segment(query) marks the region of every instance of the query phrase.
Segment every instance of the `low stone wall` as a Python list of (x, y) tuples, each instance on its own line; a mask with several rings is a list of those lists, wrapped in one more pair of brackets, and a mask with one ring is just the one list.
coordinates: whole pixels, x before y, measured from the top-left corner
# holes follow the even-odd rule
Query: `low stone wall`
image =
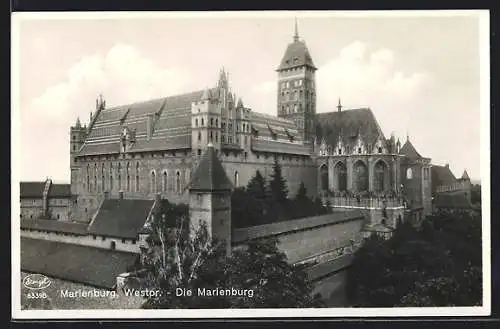
[(105, 249), (111, 249), (112, 244), (114, 241), (114, 250), (137, 253), (140, 252), (138, 240), (134, 245), (133, 241), (127, 239), (123, 243), (122, 239), (88, 235), (77, 235), (68, 233), (52, 232), (30, 229), (31, 230), (23, 229), (21, 231), (21, 237), (26, 237), (36, 239), (40, 239), (52, 241), (61, 242), (94, 247)]

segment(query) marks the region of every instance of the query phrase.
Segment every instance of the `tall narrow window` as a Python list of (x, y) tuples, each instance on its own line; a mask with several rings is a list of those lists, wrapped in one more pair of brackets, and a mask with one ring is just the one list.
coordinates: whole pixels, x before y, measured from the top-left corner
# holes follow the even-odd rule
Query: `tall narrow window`
[(410, 168), (408, 168), (406, 172), (407, 179), (412, 179), (413, 177), (412, 169)]
[(195, 126), (198, 127), (198, 120), (196, 117), (195, 122)]
[(97, 190), (97, 164), (95, 164), (94, 173), (94, 192), (98, 191)]
[(201, 126), (204, 126), (204, 120), (205, 119), (201, 118)]
[(176, 192), (179, 193), (180, 193), (181, 187), (180, 177), (180, 173), (178, 170), (176, 173)]
[(238, 171), (235, 171), (234, 176), (234, 184), (236, 188), (239, 184), (239, 175)]
[(121, 182), (122, 184), (121, 177), (121, 163), (119, 163), (118, 166), (118, 175), (117, 179), (118, 187), (119, 192), (122, 188)]
[(150, 187), (151, 193), (156, 193), (156, 176), (155, 171), (152, 171), (151, 174), (151, 178)]
[(110, 189), (112, 192), (114, 185), (114, 179), (113, 175), (114, 177), (113, 169), (113, 165), (111, 162), (110, 167), (109, 175), (110, 185)]
[(210, 125), (212, 128), (213, 124), (213, 118), (211, 118), (210, 121)]
[(90, 192), (90, 174), (89, 165), (87, 165), (87, 187), (86, 185), (87, 189), (87, 192)]
[(106, 190), (105, 177), (105, 173), (104, 162), (101, 167), (101, 178), (102, 190), (104, 191)]
[(163, 172), (162, 183), (162, 190), (163, 192), (167, 191), (167, 187), (168, 181), (167, 171), (165, 171)]
[(126, 170), (126, 190), (127, 192), (130, 191), (130, 163), (127, 163)]
[(198, 132), (198, 141), (201, 141), (201, 132)]
[(139, 192), (140, 183), (139, 182), (139, 163), (136, 163), (136, 168), (135, 185), (135, 191), (138, 192)]

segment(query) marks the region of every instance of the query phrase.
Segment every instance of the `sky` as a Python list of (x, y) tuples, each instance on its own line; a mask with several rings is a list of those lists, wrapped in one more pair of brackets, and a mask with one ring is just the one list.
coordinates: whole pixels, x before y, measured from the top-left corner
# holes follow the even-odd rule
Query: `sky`
[(418, 151), (438, 165), (449, 164), (455, 175), (460, 176), (465, 168), (473, 180), (480, 179), (480, 84), (479, 17), (473, 13), (454, 15), (341, 15), (333, 13), (310, 14), (297, 12), (262, 14), (202, 14), (176, 15), (95, 16), (91, 13), (83, 13), (76, 17), (66, 13), (25, 17), (20, 14), (13, 16), (13, 47), (17, 65), (13, 66), (13, 87), (16, 91), (13, 109), (20, 121), (14, 124), (19, 143), (19, 178), (23, 181), (43, 180), (49, 176), (56, 182), (69, 182), (69, 128), (79, 116), (81, 121), (88, 124), (90, 112), (95, 110), (95, 98), (102, 92), (108, 107), (207, 88), (215, 85), (220, 67), (228, 71), (231, 88), (254, 111), (276, 115), (277, 66), (293, 36), (294, 18), (297, 17), (299, 37), (305, 41), (316, 66), (317, 113), (334, 111), (339, 99), (346, 108), (367, 107), (372, 109), (386, 137), (393, 133), (404, 143), (408, 137)]

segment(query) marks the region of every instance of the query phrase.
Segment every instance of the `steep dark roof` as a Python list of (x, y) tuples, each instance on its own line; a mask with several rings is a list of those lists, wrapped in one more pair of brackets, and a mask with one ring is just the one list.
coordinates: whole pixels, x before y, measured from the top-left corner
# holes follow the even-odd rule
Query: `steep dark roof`
[(139, 232), (146, 222), (148, 215), (155, 201), (151, 200), (119, 199), (108, 199), (103, 201), (97, 215), (90, 225), (88, 230), (90, 234), (121, 238), (136, 239)]
[(215, 150), (213, 146), (209, 145), (201, 157), (200, 161), (192, 176), (191, 180), (188, 186), (191, 190), (209, 191), (224, 190), (230, 190), (233, 186), (227, 176), (225, 171), (215, 153)]
[(316, 136), (319, 143), (324, 138), (326, 143), (332, 147), (336, 147), (339, 139), (341, 139), (344, 145), (351, 146), (355, 143), (359, 132), (362, 139), (369, 147), (373, 147), (380, 136), (384, 142), (386, 140), (376, 119), (371, 109), (360, 108), (362, 109), (354, 109), (323, 113), (316, 114), (317, 127)]
[(64, 233), (68, 233), (78, 235), (86, 235), (88, 234), (87, 230), (88, 224), (84, 223), (80, 223), (66, 222), (54, 220), (32, 219), (21, 219), (21, 229), (30, 229), (51, 232)]
[(463, 180), (470, 180), (470, 178), (466, 170), (464, 170), (464, 171), (461, 178)]
[(122, 273), (126, 272), (127, 268), (135, 262), (137, 255), (133, 253), (114, 251), (85, 246), (64, 243), (46, 240), (25, 238), (21, 237), (21, 270), (33, 273), (38, 273), (65, 280), (86, 284), (97, 287), (111, 289), (115, 285), (117, 276)]
[(20, 182), (20, 197), (23, 198), (42, 198), (45, 185), (45, 182)]
[(414, 159), (418, 158), (422, 158), (422, 157), (416, 150), (412, 143), (408, 140), (407, 140), (400, 150), (400, 154), (406, 155), (408, 157)]
[[(129, 149), (130, 152), (139, 152), (153, 150), (164, 150), (185, 149), (191, 147), (191, 103), (200, 100), (205, 91), (201, 90), (188, 93), (107, 108), (98, 112), (87, 139), (78, 155), (88, 155), (118, 153), (120, 149), (120, 136), (122, 127), (128, 127), (131, 131), (135, 131), (136, 140)], [(148, 121), (148, 116), (153, 116), (151, 123), (152, 127), (152, 138), (147, 139)]]
[(287, 48), (279, 66), (277, 70), (282, 70), (301, 66), (306, 65), (312, 68), (316, 69), (308, 49), (304, 41), (298, 40), (294, 40), (294, 42), (290, 43)]
[(464, 194), (460, 193), (445, 193), (441, 194), (437, 194), (434, 199), (434, 206), (437, 208), (460, 209), (471, 209), (472, 205)]
[(48, 197), (58, 198), (69, 197), (71, 196), (71, 188), (70, 184), (51, 184), (51, 185), (48, 192)]
[(456, 178), (449, 168), (449, 166), (444, 166), (432, 165), (431, 169), (432, 191), (435, 192), (439, 186), (450, 186), (458, 182)]

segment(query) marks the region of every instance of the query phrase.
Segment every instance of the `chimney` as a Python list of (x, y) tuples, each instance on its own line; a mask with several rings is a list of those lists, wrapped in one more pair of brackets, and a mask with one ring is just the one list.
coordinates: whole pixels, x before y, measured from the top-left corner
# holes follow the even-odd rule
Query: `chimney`
[(119, 191), (119, 199), (122, 200), (124, 195), (124, 192), (123, 191)]

